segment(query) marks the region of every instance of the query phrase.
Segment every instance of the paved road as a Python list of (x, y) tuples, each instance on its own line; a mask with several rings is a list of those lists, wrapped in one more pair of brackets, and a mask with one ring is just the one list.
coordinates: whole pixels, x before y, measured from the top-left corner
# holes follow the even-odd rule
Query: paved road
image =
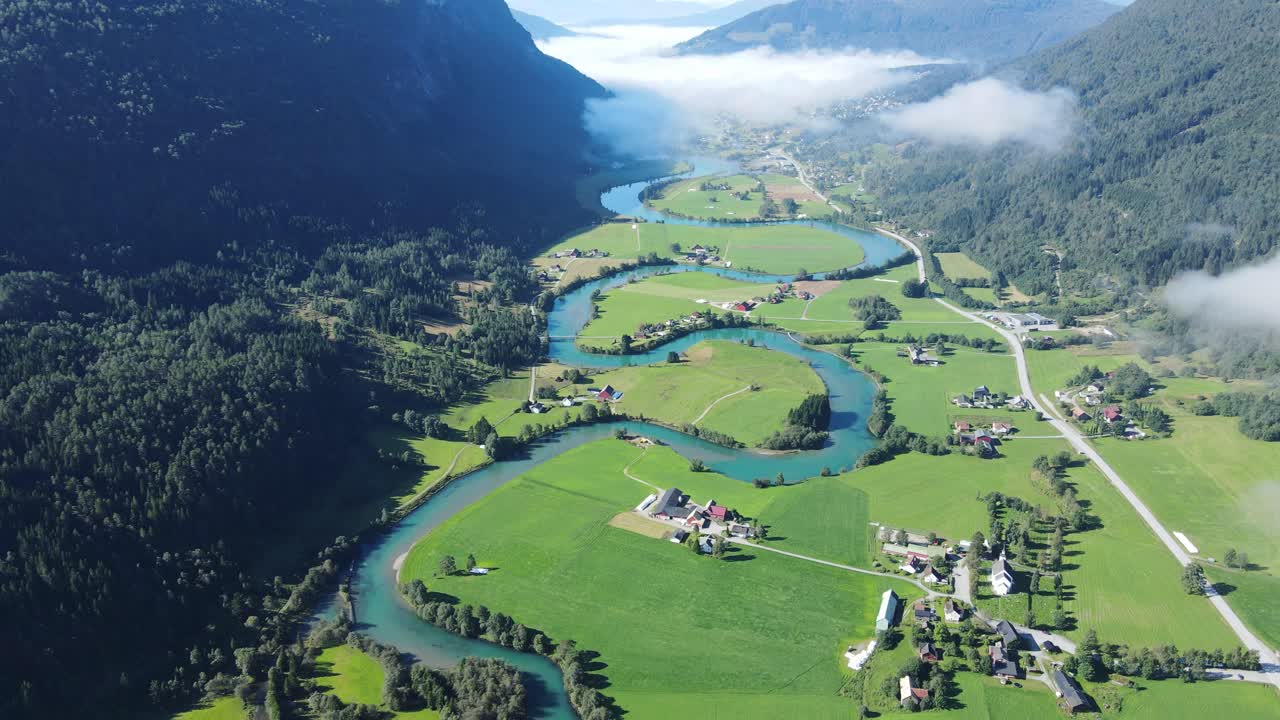
[[(1157, 537), (1183, 566), (1192, 562), (1192, 558), (1138, 496), (1075, 427), (1060, 418), (1038, 400), (1031, 383), (1023, 346), (1018, 337), (1008, 330), (953, 305), (940, 298), (934, 298), (940, 304), (958, 314), (995, 330), (1009, 343), (1014, 352), (1022, 394), (1075, 449), (1090, 460), (1130, 504)], [(1280, 656), (1254, 635), (1211, 584), (1207, 584), (1205, 590), (1207, 598), (1246, 648), (1258, 651), (1265, 672), (1257, 675), (1280, 689)], [(879, 230), (911, 248), (917, 254), (917, 267), (921, 280), (927, 280), (923, 256), (920, 249), (915, 243), (896, 233)]]

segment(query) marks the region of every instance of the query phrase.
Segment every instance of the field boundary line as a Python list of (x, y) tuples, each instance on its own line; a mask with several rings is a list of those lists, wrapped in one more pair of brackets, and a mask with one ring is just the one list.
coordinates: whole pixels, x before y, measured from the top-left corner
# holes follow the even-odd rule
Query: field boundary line
[(695, 425), (703, 420), (708, 413), (720, 402), (729, 398), (751, 390), (751, 384), (741, 389), (727, 394), (713, 401), (691, 424)]

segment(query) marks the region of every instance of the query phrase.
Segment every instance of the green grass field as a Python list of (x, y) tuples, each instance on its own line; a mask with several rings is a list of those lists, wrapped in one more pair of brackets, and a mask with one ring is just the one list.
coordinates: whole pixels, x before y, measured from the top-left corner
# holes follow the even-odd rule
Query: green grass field
[(467, 442), (445, 440), (411, 435), (403, 427), (385, 427), (370, 432), (370, 441), (373, 446), (397, 456), (406, 450), (416, 453), (421, 460), (427, 464), (427, 468), (421, 470), (416, 482), (392, 499), (398, 504), (403, 504), (419, 493), (432, 487), (444, 479), (447, 474), (458, 475), (487, 462), (484, 450)]
[(173, 720), (244, 720), (248, 715), (247, 711), (238, 698), (231, 696), (218, 699), (208, 703), (204, 703), (193, 709), (173, 716)]
[[(759, 210), (764, 198), (763, 194), (755, 190), (759, 180), (747, 174), (723, 177), (701, 177), (677, 182), (664, 189), (662, 198), (651, 200), (648, 205), (658, 210), (694, 218), (751, 220), (760, 218)], [(728, 184), (732, 189), (703, 191), (699, 189), (706, 181), (715, 185)], [(740, 200), (733, 195), (739, 192), (748, 192), (748, 200)]]
[[(734, 280), (710, 273), (685, 272), (654, 276), (621, 286), (608, 292), (597, 303), (599, 315), (585, 326), (580, 335), (583, 339), (580, 344), (589, 347), (610, 347), (613, 339), (625, 334), (635, 334), (640, 324), (666, 321), (709, 309), (721, 315), (729, 312), (713, 308), (711, 304), (761, 297), (774, 289), (773, 285)], [(758, 308), (757, 313), (801, 314), (804, 303), (794, 298), (789, 298), (779, 304)], [(706, 300), (709, 304), (699, 304), (696, 300)]]
[[(616, 407), (630, 415), (651, 418), (675, 425), (694, 421), (711, 408), (697, 425), (728, 434), (749, 445), (758, 444), (785, 424), (787, 412), (800, 404), (805, 396), (825, 392), (824, 386), (817, 374), (802, 361), (782, 353), (726, 341), (701, 342), (688, 350), (686, 362), (622, 368), (590, 377), (591, 386), (612, 385), (625, 394)], [(740, 393), (716, 403), (721, 397), (744, 390)], [(759, 385), (759, 390), (745, 390), (753, 384)]]
[(991, 271), (981, 265), (962, 252), (953, 253), (934, 253), (939, 261), (946, 276), (953, 279), (979, 279), (991, 277)]
[(897, 353), (903, 346), (897, 344), (864, 342), (854, 345), (854, 355), (860, 368), (871, 368), (886, 376), (889, 382), (884, 386), (892, 402), (892, 411), (898, 423), (915, 432), (931, 436), (944, 436), (952, 431), (951, 416), (978, 416), (1012, 420), (1016, 428), (1024, 435), (1041, 435), (1056, 434), (1046, 423), (1036, 422), (1034, 412), (1018, 412), (1009, 410), (961, 409), (950, 402), (957, 394), (971, 394), (978, 385), (986, 385), (993, 391), (1014, 395), (1018, 393), (1016, 366), (1012, 357), (1002, 353), (993, 353), (952, 345), (941, 366), (910, 365), (909, 359), (898, 357)]
[[(821, 229), (799, 225), (764, 225), (699, 227), (661, 223), (639, 223), (636, 227), (623, 223), (608, 223), (569, 237), (548, 249), (543, 255), (569, 251), (574, 248), (582, 250), (599, 249), (610, 253), (610, 258), (621, 261), (655, 253), (661, 257), (681, 257), (695, 245), (712, 248), (736, 269), (751, 269), (774, 274), (794, 274), (803, 269), (813, 273), (858, 265), (864, 257), (861, 247), (851, 239)], [(672, 245), (681, 249), (674, 252)], [(558, 261), (563, 265), (568, 259)]]
[[(382, 704), (382, 688), (385, 677), (381, 666), (371, 657), (348, 645), (340, 645), (323, 650), (316, 660), (317, 691), (334, 695), (346, 705), (361, 704), (378, 706)], [(439, 717), (438, 712), (424, 709), (411, 712), (387, 713), (388, 717), (397, 720), (433, 720)]]
[[(734, 561), (697, 557), (684, 548), (609, 526), (610, 517), (635, 505), (650, 489), (621, 475), (641, 451), (621, 441), (607, 440), (572, 450), (499, 489), (446, 523), (413, 548), (404, 568), (405, 577), (421, 577), (431, 589), (508, 614), (559, 639), (574, 638), (582, 648), (598, 651), (610, 694), (635, 718), (666, 717), (673, 707), (706, 703), (710, 695), (736, 704), (736, 718), (848, 717), (849, 701), (835, 695), (847, 676), (839, 657), (849, 642), (870, 637), (880, 592), (889, 584), (909, 595), (910, 587), (750, 549), (732, 553)], [(663, 486), (677, 486), (699, 498), (713, 496), (729, 505), (742, 492), (776, 502), (776, 495), (711, 473), (691, 473), (683, 460), (667, 449), (655, 448), (631, 472)], [(440, 555), (471, 553), (495, 571), (484, 577), (433, 577)]]
[(1271, 571), (1248, 571), (1231, 570), (1218, 566), (1206, 566), (1207, 577), (1215, 584), (1231, 606), (1241, 617), (1251, 630), (1272, 648), (1280, 646), (1280, 604), (1276, 600), (1280, 595), (1280, 578)]
[[(1153, 682), (1139, 680), (1137, 691), (1124, 690), (1120, 693), (1122, 708), (1119, 712), (1111, 713), (1104, 712), (1102, 716), (1133, 720), (1177, 720), (1209, 717), (1232, 718), (1272, 718), (1280, 716), (1280, 698), (1274, 688), (1258, 684), (1226, 681), (1189, 683), (1173, 680)], [(1086, 684), (1086, 692), (1100, 694), (1094, 686)], [(1114, 690), (1115, 686), (1107, 686), (1106, 690)]]

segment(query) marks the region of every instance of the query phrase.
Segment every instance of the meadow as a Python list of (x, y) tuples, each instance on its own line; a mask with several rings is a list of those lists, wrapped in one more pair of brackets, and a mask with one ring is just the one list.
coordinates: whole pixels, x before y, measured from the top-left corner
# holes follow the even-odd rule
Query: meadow
[[(317, 691), (333, 695), (347, 705), (358, 704), (382, 706), (382, 688), (385, 676), (381, 665), (371, 657), (347, 644), (324, 649), (316, 659), (316, 673)], [(434, 720), (440, 716), (438, 712), (426, 709), (409, 712), (386, 712), (388, 720)]]
[[(649, 200), (648, 205), (654, 209), (688, 217), (724, 220), (754, 220), (760, 218), (759, 210), (765, 196), (756, 190), (759, 180), (747, 174), (721, 177), (701, 177), (680, 181), (667, 186), (663, 191), (663, 197)], [(731, 189), (703, 191), (699, 188), (708, 181), (714, 185), (727, 184)], [(747, 200), (738, 199), (734, 193), (747, 192)]]
[[(849, 238), (815, 227), (792, 224), (761, 224), (706, 227), (659, 223), (606, 223), (577, 234), (571, 235), (547, 250), (544, 256), (567, 252), (575, 248), (584, 251), (595, 249), (610, 253), (608, 260), (625, 261), (652, 254), (667, 258), (681, 257), (696, 245), (711, 248), (736, 269), (753, 269), (764, 273), (789, 275), (800, 271), (819, 272), (855, 266), (865, 257), (861, 246)], [(561, 257), (550, 261), (564, 266), (572, 259)]]
[[(826, 392), (821, 379), (803, 361), (783, 353), (727, 341), (711, 341), (697, 344), (687, 351), (683, 362), (621, 368), (590, 377), (591, 386), (610, 384), (625, 394), (616, 407), (631, 416), (641, 416), (676, 425), (694, 421), (710, 408), (698, 425), (729, 435), (748, 445), (756, 445), (785, 425), (787, 411), (798, 406), (807, 395)], [(739, 394), (716, 401), (734, 392)], [(578, 389), (585, 394), (585, 384)]]
[(1255, 570), (1251, 571), (1231, 570), (1218, 566), (1207, 566), (1206, 571), (1207, 576), (1252, 631), (1272, 648), (1280, 646), (1280, 604), (1276, 600), (1280, 595), (1280, 579), (1274, 574), (1275, 570), (1265, 571)]
[(248, 712), (239, 699), (232, 695), (201, 704), (195, 708), (173, 716), (173, 720), (243, 720), (248, 717)]
[[(573, 638), (582, 648), (597, 651), (609, 694), (636, 717), (657, 717), (691, 701), (703, 705), (711, 695), (735, 702), (735, 718), (774, 718), (781, 712), (811, 717), (847, 717), (850, 702), (835, 695), (847, 677), (839, 656), (850, 642), (871, 637), (880, 593), (889, 586), (910, 596), (912, 588), (894, 581), (858, 575), (757, 550), (738, 549), (725, 560), (696, 556), (684, 547), (611, 527), (608, 519), (633, 506), (651, 490), (621, 474), (643, 452), (622, 441), (606, 440), (570, 451), (502, 487), (458, 515), (416, 545), (405, 564), (404, 576), (422, 578), (432, 590), (503, 612), (558, 639)], [(771, 494), (712, 473), (690, 473), (684, 460), (666, 448), (652, 448), (630, 472), (660, 486), (677, 486), (699, 498), (714, 497), (732, 507), (735, 497), (752, 493), (764, 502)], [(435, 577), (440, 556), (472, 553), (493, 572), (483, 577)]]
[(962, 252), (952, 253), (935, 253), (935, 257), (939, 260), (944, 274), (948, 277), (954, 279), (990, 279), (991, 271), (981, 265)]

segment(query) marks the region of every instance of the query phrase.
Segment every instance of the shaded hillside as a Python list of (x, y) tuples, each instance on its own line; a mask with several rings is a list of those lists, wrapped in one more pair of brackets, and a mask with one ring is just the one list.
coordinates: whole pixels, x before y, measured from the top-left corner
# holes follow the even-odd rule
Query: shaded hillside
[(419, 226), (465, 202), (481, 201), (512, 233), (533, 234), (539, 225), (572, 223), (577, 211), (565, 190), (582, 167), (587, 138), (580, 121), (585, 97), (604, 94), (602, 88), (561, 62), (540, 54), (500, 0), (378, 3), (234, 1), (202, 2), (7, 5), (0, 13), (6, 31), (0, 40), (0, 103), (0, 171), (7, 180), (2, 205), (10, 224), (3, 248), (38, 263), (76, 260), (148, 263), (200, 252), (189, 214), (217, 186), (249, 200), (343, 221), (380, 214)]
[(913, 149), (902, 163), (872, 179), (891, 214), (938, 231), (935, 245), (966, 246), (1028, 293), (1049, 290), (1053, 277), (1053, 258), (1040, 250), (1046, 244), (1065, 252), (1065, 277), (1089, 295), (1094, 278), (1111, 278), (1113, 287), (1162, 284), (1180, 270), (1205, 268), (1214, 271), (1258, 257), (1275, 247), (1280, 221), (1280, 116), (1280, 57), (1274, 41), (1280, 30), (1280, 4), (1267, 0), (1226, 0), (1210, 4), (1189, 0), (1140, 0), (1112, 20), (1079, 38), (1013, 65), (1027, 86), (1043, 89), (1064, 86), (1078, 93), (1082, 131), (1072, 146), (1052, 157), (1028, 155), (1024, 149), (1004, 146), (991, 152)]
[[(209, 691), (225, 694), (264, 681), (321, 588), (330, 588), (355, 546), (339, 532), (363, 527), (415, 472), (409, 454), (393, 459), (360, 444), (364, 434), (406, 405), (437, 413), (502, 368), (527, 365), (542, 351), (538, 319), (501, 306), (530, 301), (538, 288), (517, 250), (581, 220), (572, 189), (588, 147), (580, 119), (585, 98), (604, 93), (593, 81), (539, 52), (500, 0), (422, 0), (394, 3), (144, 0), (125, 3), (8, 3), (0, 7), (0, 171), (5, 232), (0, 237), (0, 609), (0, 718), (160, 718)], [(467, 298), (469, 329), (445, 341), (425, 331), (425, 319), (461, 315), (455, 282), (462, 278), (486, 281)], [(428, 350), (390, 353), (398, 339)]]
[(928, 57), (981, 61), (1001, 60), (1021, 56), (1061, 41), (1103, 21), (1119, 9), (1101, 0), (801, 0), (769, 7), (701, 35), (677, 46), (680, 53), (729, 53), (756, 46), (767, 46), (784, 51), (807, 49), (834, 49), (909, 50)]

